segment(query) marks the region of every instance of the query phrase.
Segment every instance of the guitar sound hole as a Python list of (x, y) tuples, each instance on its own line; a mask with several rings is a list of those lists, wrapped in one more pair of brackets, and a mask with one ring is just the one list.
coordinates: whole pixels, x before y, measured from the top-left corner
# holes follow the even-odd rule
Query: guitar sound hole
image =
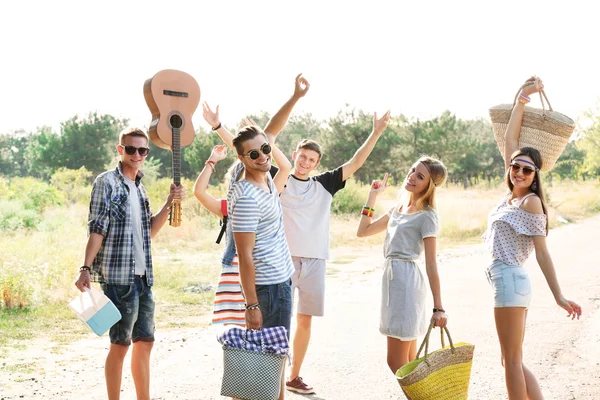
[(181, 128), (183, 122), (181, 117), (179, 115), (175, 114), (170, 117), (170, 123), (172, 127), (177, 129)]

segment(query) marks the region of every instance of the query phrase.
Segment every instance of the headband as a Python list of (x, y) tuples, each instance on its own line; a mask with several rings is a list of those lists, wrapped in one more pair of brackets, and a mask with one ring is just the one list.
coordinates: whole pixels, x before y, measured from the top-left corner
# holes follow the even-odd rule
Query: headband
[(430, 168), (429, 167), (424, 161), (420, 161), (421, 165), (422, 163), (425, 168), (426, 168), (430, 175), (430, 179), (431, 179), (435, 187), (436, 186), (437, 188), (437, 185), (433, 179)]
[(523, 159), (517, 159), (519, 158), (512, 160), (514, 161), (518, 161), (522, 162), (527, 163), (535, 167), (536, 170), (540, 170), (539, 169), (534, 163)]

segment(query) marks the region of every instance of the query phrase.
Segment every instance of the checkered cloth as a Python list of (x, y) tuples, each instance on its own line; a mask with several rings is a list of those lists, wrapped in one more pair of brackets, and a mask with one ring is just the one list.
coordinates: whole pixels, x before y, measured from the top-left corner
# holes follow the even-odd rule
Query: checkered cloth
[(260, 352), (262, 343), (264, 353), (270, 353), (287, 355), (289, 351), (289, 344), (286, 333), (285, 327), (281, 326), (274, 327), (264, 328), (257, 330), (248, 330), (237, 327), (232, 327), (226, 330), (217, 336), (219, 343), (226, 347), (232, 348), (243, 349)]

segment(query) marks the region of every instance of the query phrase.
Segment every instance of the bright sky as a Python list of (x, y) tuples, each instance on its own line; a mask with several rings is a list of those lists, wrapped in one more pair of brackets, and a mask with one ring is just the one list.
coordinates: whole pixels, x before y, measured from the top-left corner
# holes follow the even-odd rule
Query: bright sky
[[(510, 102), (522, 82), (534, 73), (543, 78), (553, 108), (573, 118), (595, 106), (600, 93), (599, 23), (600, 3), (592, 1), (376, 1), (257, 1), (111, 1), (19, 1), (3, 1), (0, 7), (0, 68), (1, 106), (0, 133), (49, 125), (58, 130), (60, 121), (92, 111), (130, 118), (132, 125), (149, 126), (150, 115), (143, 98), (143, 82), (161, 69), (178, 69), (192, 74), (201, 86), (202, 98), (212, 105), (220, 104), (223, 122), (233, 124), (246, 114), (265, 110), (272, 113), (292, 94), (294, 77), (301, 71), (311, 83), (310, 93), (295, 108), (301, 112), (312, 112), (317, 118), (328, 118), (348, 104), (368, 111), (391, 112), (419, 118), (434, 117), (448, 108), (462, 118), (486, 117), (489, 106)], [(193, 119), (195, 125), (204, 124), (199, 107)]]

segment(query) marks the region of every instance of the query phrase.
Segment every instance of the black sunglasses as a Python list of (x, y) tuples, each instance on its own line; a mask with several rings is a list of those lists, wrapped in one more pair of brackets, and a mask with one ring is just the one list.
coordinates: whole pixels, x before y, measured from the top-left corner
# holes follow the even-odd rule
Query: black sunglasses
[(246, 154), (241, 155), (245, 157), (248, 156), (253, 160), (255, 160), (259, 158), (261, 152), (265, 155), (266, 155), (270, 154), (272, 150), (270, 145), (268, 143), (264, 143), (260, 148), (260, 151), (255, 149), (251, 150)]
[(528, 176), (536, 171), (537, 170), (529, 167), (523, 167), (520, 165), (515, 163), (511, 163), (510, 165), (513, 173), (518, 173), (521, 169), (524, 176)]
[(137, 151), (140, 156), (146, 156), (149, 152), (150, 149), (146, 147), (139, 147), (139, 148), (132, 146), (128, 146), (118, 145), (123, 148), (124, 148), (126, 153), (129, 155), (134, 155)]

